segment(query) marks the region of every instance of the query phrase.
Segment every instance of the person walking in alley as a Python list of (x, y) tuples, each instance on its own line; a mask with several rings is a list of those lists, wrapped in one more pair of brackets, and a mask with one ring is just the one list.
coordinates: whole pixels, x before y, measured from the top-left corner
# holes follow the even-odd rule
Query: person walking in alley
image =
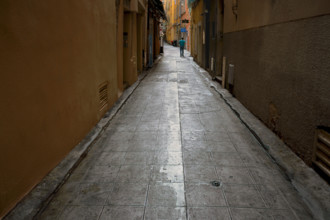
[(180, 52), (180, 57), (184, 57), (184, 53), (185, 41), (182, 37), (180, 41), (179, 40)]

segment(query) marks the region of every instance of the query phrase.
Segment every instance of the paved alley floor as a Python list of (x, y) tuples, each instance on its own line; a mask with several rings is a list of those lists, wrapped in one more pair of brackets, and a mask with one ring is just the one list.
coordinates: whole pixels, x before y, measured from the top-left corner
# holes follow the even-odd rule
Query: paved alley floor
[(140, 84), (91, 149), (88, 154), (40, 216), (41, 219), (125, 219), (189, 219), (193, 220), (228, 219), (313, 219), (309, 211), (293, 188), (256, 140), (225, 103), (205, 82), (199, 72), (193, 67), (191, 58), (179, 56), (179, 48), (166, 45), (164, 56)]

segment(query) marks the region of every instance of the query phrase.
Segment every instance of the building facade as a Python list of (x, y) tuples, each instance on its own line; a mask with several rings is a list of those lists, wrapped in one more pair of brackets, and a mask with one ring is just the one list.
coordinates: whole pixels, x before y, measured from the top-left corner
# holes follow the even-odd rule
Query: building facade
[(203, 54), (205, 53), (203, 49), (203, 45), (205, 45), (205, 32), (204, 27), (205, 23), (203, 22), (204, 20), (203, 14), (204, 10), (204, 2), (202, 1), (193, 1), (195, 2), (190, 2), (191, 12), (191, 27), (190, 25), (191, 33), (191, 55), (193, 58), (195, 62), (202, 66)]
[[(148, 67), (159, 53), (159, 43), (156, 26), (159, 19), (165, 13), (159, 0), (121, 0), (111, 1), (107, 0), (65, 1), (45, 1), (41, 3), (37, 1), (13, 1), (5, 0), (0, 2), (0, 61), (2, 81), (1, 91), (0, 150), (0, 218), (10, 211), (19, 201), (55, 167), (60, 163), (63, 159), (91, 130), (114, 104), (126, 88), (134, 83), (143, 69)], [(148, 41), (148, 36), (152, 36), (152, 42)]]

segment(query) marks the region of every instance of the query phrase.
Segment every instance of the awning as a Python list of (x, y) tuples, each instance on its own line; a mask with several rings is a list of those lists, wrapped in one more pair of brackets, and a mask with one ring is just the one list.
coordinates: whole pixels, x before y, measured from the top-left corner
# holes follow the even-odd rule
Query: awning
[(161, 18), (165, 20), (167, 20), (164, 9), (163, 4), (160, 0), (149, 0), (149, 12), (150, 12), (155, 16), (159, 18)]

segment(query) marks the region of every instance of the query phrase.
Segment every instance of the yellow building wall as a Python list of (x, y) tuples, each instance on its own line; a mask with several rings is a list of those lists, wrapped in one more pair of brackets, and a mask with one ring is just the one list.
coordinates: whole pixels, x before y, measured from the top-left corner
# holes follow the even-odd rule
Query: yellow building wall
[(178, 1), (175, 1), (174, 8), (174, 23), (175, 25), (173, 26), (174, 32), (173, 30), (174, 35), (174, 37), (173, 35), (174, 40), (178, 40), (179, 39), (178, 36), (179, 32), (178, 34), (178, 27), (180, 26), (176, 25), (180, 23), (179, 14), (179, 12), (178, 7), (179, 9), (179, 4), (180, 0), (176, 0)]
[(172, 21), (171, 25), (172, 29), (171, 30), (171, 37), (174, 42), (175, 39), (175, 25), (174, 27), (175, 21), (175, 9), (176, 7), (174, 3), (176, 2), (172, 1), (171, 14), (172, 18), (171, 16), (171, 23)]
[[(326, 14), (330, 13), (330, 0), (317, 0), (313, 1), (309, 0), (288, 0), (284, 1), (264, 0), (224, 0), (225, 7), (224, 8), (224, 32), (226, 33), (273, 24), (279, 23), (287, 21), (311, 17), (319, 15)], [(238, 9), (233, 11), (233, 6), (235, 9), (235, 4)], [(236, 19), (235, 13), (238, 15)]]
[[(1, 117), (0, 126), (0, 218), (4, 215), (51, 170), (79, 143), (117, 99), (116, 25), (115, 1), (103, 0), (84, 0), (59, 1), (52, 0), (42, 1), (32, 0), (28, 1), (22, 0), (13, 1), (9, 0), (1, 0), (0, 5), (0, 55), (1, 77), (0, 96), (1, 104), (0, 113)], [(100, 112), (99, 99), (99, 85), (108, 82), (108, 105)]]
[[(197, 5), (191, 9), (191, 31), (192, 29), (191, 36), (191, 53), (194, 58), (197, 58), (198, 54), (198, 49), (200, 49), (203, 42), (202, 43), (202, 38), (199, 36), (202, 36), (202, 33), (199, 33), (199, 30), (198, 25), (200, 24), (202, 28), (203, 16), (202, 17), (203, 9), (203, 1), (201, 0), (197, 3)], [(202, 29), (201, 27), (201, 31), (203, 31)]]
[(124, 70), (123, 63), (123, 33), (124, 11), (123, 0), (120, 0), (118, 3), (116, 14), (117, 18), (116, 23), (117, 21), (116, 32), (117, 36), (116, 39), (117, 63), (117, 82), (118, 92), (118, 96), (119, 98), (122, 94), (124, 90), (123, 79), (123, 68)]
[(123, 75), (124, 89), (132, 85), (136, 81), (138, 77), (137, 66), (137, 13), (133, 12), (125, 12), (124, 15), (124, 28), (123, 30), (126, 35), (124, 35), (123, 64), (124, 66), (123, 71), (124, 71)]
[[(166, 12), (167, 17), (168, 15), (169, 20), (167, 25), (166, 36), (168, 42), (171, 43), (171, 41), (175, 40), (175, 27), (173, 25), (175, 22), (175, 6), (176, 8), (175, 1), (173, 0), (168, 0), (166, 1), (171, 3), (170, 4), (169, 11), (168, 9), (167, 11), (165, 7)], [(166, 3), (165, 4), (166, 6)]]

